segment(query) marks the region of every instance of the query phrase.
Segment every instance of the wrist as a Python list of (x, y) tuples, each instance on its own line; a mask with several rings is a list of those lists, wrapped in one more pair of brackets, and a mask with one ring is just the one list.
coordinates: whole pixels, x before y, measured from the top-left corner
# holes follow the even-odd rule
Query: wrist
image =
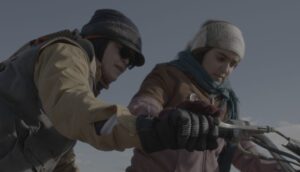
[(136, 123), (136, 127), (137, 131), (140, 141), (142, 149), (148, 153), (159, 151), (164, 149), (164, 147), (161, 142), (157, 133), (155, 129), (155, 125), (156, 119), (143, 115), (139, 115), (137, 118)]

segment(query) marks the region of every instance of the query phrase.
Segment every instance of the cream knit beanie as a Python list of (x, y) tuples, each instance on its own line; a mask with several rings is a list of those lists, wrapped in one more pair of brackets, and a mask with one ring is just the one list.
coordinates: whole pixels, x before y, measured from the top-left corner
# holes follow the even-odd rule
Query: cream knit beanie
[(240, 56), (241, 60), (244, 56), (245, 52), (245, 44), (242, 33), (238, 27), (228, 22), (224, 21), (219, 21), (209, 20), (203, 24), (201, 28), (190, 43), (188, 44), (188, 48), (192, 51), (199, 48), (210, 47), (218, 48), (231, 51), (235, 53)]

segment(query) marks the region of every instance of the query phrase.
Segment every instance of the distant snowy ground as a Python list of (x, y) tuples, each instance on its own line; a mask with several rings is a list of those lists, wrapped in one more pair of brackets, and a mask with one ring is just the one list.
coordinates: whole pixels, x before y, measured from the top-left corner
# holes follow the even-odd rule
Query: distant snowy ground
[[(105, 151), (98, 151), (90, 146), (84, 143), (78, 142), (77, 146), (75, 147), (75, 151), (77, 155), (77, 163), (80, 168), (82, 172), (101, 172), (99, 171), (108, 172), (123, 172), (130, 163), (130, 161), (132, 154), (132, 149), (129, 149), (123, 152), (113, 151), (103, 152)], [(279, 131), (292, 138), (300, 140), (300, 133), (299, 135), (300, 128), (300, 124), (283, 124), (281, 127), (277, 128)], [(287, 142), (280, 137), (274, 134), (269, 134), (269, 136), (273, 142), (284, 150), (286, 150), (279, 145), (283, 144)], [(236, 172), (239, 171), (233, 168), (231, 172)]]

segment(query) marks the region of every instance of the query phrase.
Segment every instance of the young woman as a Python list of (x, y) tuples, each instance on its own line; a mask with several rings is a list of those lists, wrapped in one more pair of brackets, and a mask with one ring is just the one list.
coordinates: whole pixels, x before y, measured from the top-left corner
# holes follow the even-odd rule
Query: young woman
[[(224, 121), (238, 118), (238, 99), (234, 92), (230, 86), (228, 78), (242, 59), (243, 59), (245, 50), (245, 43), (240, 29), (231, 23), (224, 21), (214, 21), (210, 20), (203, 24), (200, 30), (185, 50), (179, 53), (177, 59), (167, 63), (157, 65), (150, 74), (146, 77), (137, 93), (133, 98), (129, 106), (130, 111), (134, 114), (146, 114), (158, 117), (161, 110), (179, 105), (183, 102), (190, 101), (202, 101), (217, 107), (221, 110), (220, 119)], [(135, 148), (131, 166), (127, 168), (127, 172), (144, 172), (148, 171), (163, 172), (206, 172), (229, 171), (232, 162), (239, 170), (248, 172), (253, 171), (277, 171), (277, 165), (273, 162), (264, 162), (255, 158), (243, 155), (234, 147), (226, 143), (224, 139), (204, 136), (200, 139), (202, 143), (203, 147), (212, 147), (217, 140), (218, 147), (210, 150), (190, 152), (186, 150), (166, 150), (150, 154), (146, 153), (142, 150)], [(248, 150), (255, 151), (253, 145), (247, 142), (242, 145)]]

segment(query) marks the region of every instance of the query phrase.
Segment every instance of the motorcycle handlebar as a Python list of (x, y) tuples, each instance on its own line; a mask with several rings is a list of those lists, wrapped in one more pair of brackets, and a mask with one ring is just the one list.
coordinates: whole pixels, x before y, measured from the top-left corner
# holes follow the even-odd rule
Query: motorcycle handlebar
[[(286, 136), (280, 132), (269, 126), (260, 126), (252, 125), (247, 121), (236, 120), (232, 120), (225, 122), (220, 121), (217, 118), (215, 122), (219, 129), (219, 136), (231, 142), (237, 143), (241, 140), (250, 140), (254, 142), (268, 150), (272, 155), (274, 157), (273, 160), (277, 160), (285, 170), (289, 172), (292, 171), (296, 171), (292, 166), (287, 164), (293, 164), (299, 166), (300, 160), (299, 158), (288, 153), (280, 150), (265, 136), (263, 134), (272, 132), (277, 134), (286, 139), (289, 142), (285, 145), (282, 145), (300, 157), (300, 141), (295, 140), (290, 138)], [(281, 156), (284, 156), (290, 158), (296, 161), (296, 163), (285, 159)], [(244, 152), (249, 153), (245, 149)], [(242, 150), (241, 146), (238, 147)], [(265, 157), (259, 157), (263, 159)]]

